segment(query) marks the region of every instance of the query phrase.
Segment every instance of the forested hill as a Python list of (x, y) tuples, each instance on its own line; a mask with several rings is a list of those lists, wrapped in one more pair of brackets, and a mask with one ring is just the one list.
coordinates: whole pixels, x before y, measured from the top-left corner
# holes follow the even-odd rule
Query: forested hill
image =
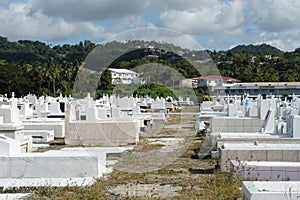
[[(300, 81), (300, 48), (299, 48), (292, 52), (280, 52), (276, 50), (277, 54), (271, 54), (273, 48), (268, 45), (264, 45), (256, 46), (256, 51), (251, 55), (248, 51), (250, 44), (247, 48), (243, 48), (240, 53), (235, 53), (231, 50), (224, 52), (211, 52), (213, 59), (217, 65), (219, 70), (222, 75), (236, 78), (244, 82), (296, 82)], [(267, 46), (267, 53), (259, 49), (260, 46), (263, 50)], [(238, 47), (239, 50), (242, 47)]]
[[(203, 51), (193, 51), (169, 44), (152, 41), (127, 41), (123, 43), (114, 41), (104, 44), (96, 44), (88, 40), (74, 44), (65, 44), (53, 46), (39, 41), (22, 40), (18, 41), (10, 41), (4, 37), (0, 37), (0, 95), (5, 93), (10, 94), (13, 90), (19, 96), (34, 93), (38, 95), (58, 95), (61, 93), (67, 95), (72, 93), (73, 84), (80, 66), (90, 52), (101, 54), (103, 58), (107, 59), (107, 63), (103, 62), (101, 67), (129, 68), (130, 69), (145, 63), (154, 62), (169, 66), (175, 69), (187, 78), (197, 77), (205, 74), (205, 69), (211, 70), (211, 66), (213, 62), (217, 65), (221, 75), (233, 77), (245, 82), (264, 81), (300, 81), (300, 48), (292, 52), (283, 52), (276, 48), (266, 44), (258, 45), (240, 45), (229, 50), (225, 51), (207, 51), (208, 54)], [(186, 57), (192, 57), (195, 62), (202, 67), (201, 74), (192, 67), (190, 63), (186, 61)], [(97, 60), (91, 59), (91, 64), (97, 68)], [(129, 49), (133, 50), (129, 53), (121, 54)], [(121, 55), (117, 59), (113, 59), (113, 55)], [(207, 56), (212, 57), (207, 60)], [(91, 51), (97, 47), (95, 51)]]
[[(60, 62), (73, 62), (76, 60), (82, 61), (96, 46), (96, 44), (88, 40), (83, 41), (73, 45), (67, 44), (52, 46), (39, 41), (22, 40), (16, 41), (10, 41), (6, 38), (0, 36), (0, 60), (3, 60), (9, 63), (26, 62), (26, 63), (39, 62), (49, 62), (53, 61)], [(118, 52), (122, 53), (125, 49), (137, 47), (149, 47), (153, 46), (158, 49), (166, 49), (171, 52), (187, 52), (187, 49), (181, 49), (180, 47), (165, 43), (161, 43), (153, 41), (149, 42), (141, 41), (127, 41), (126, 43), (122, 43), (113, 41), (104, 45), (99, 45), (97, 49), (102, 54), (106, 53), (109, 58), (109, 54), (119, 54)], [(236, 54), (240, 54), (246, 50), (249, 56), (263, 54), (280, 55), (284, 53), (282, 51), (272, 46), (267, 44), (255, 45), (249, 44), (251, 45), (239, 45), (233, 48), (226, 51), (219, 51), (217, 55), (226, 54), (229, 52)]]
[(89, 41), (85, 41), (75, 45), (66, 44), (62, 45), (58, 45), (53, 47), (39, 41), (21, 40), (14, 42), (10, 41), (4, 37), (0, 37), (0, 59), (8, 63), (12, 63), (25, 62), (25, 63), (40, 62), (44, 63), (53, 61), (60, 62), (66, 61), (67, 62), (74, 62), (76, 59), (81, 60), (85, 58), (90, 51), (94, 49), (96, 45)]
[(283, 54), (283, 51), (282, 51), (277, 48), (267, 44), (263, 44), (257, 45), (249, 44), (251, 45), (239, 45), (227, 51), (230, 51), (235, 54), (240, 54), (244, 51), (246, 50), (250, 56), (251, 55), (267, 54), (274, 55), (279, 55)]

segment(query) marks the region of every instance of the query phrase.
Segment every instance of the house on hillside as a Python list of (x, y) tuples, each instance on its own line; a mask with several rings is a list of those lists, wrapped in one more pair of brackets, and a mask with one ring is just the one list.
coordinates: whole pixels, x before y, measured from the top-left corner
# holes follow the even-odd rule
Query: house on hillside
[(115, 85), (119, 84), (123, 84), (140, 83), (141, 81), (140, 74), (137, 73), (133, 71), (125, 69), (118, 69), (108, 68), (111, 72), (112, 84), (116, 84)]
[(240, 80), (229, 77), (222, 76), (218, 75), (210, 75), (212, 76), (207, 76), (198, 78), (196, 79), (198, 84), (197, 83), (198, 87), (201, 87), (206, 86), (211, 87), (218, 86), (222, 86), (226, 84), (232, 84), (240, 82)]
[(187, 79), (184, 79), (180, 80), (179, 84), (180, 84), (181, 87), (193, 88), (197, 88), (197, 83), (198, 85), (197, 80), (197, 78), (191, 78)]

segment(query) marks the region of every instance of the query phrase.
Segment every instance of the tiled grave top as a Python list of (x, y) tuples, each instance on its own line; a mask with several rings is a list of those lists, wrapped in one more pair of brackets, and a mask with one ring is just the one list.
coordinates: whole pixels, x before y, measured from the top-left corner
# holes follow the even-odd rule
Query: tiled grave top
[(247, 186), (248, 190), (255, 193), (258, 192), (267, 192), (265, 193), (272, 192), (280, 193), (283, 192), (289, 192), (290, 188), (292, 192), (300, 192), (300, 182), (298, 181), (258, 181), (250, 182), (251, 181), (243, 182), (243, 184)]
[(254, 143), (242, 143), (244, 144), (236, 143), (224, 143), (225, 150), (300, 150), (300, 145), (298, 144), (273, 144), (259, 143), (258, 145), (254, 145)]
[[(252, 166), (259, 166), (257, 167), (261, 166), (276, 167), (300, 167), (300, 163), (298, 162), (281, 162), (265, 161), (241, 161), (239, 162), (243, 165)], [(233, 160), (232, 161), (233, 163), (237, 163), (237, 161)]]

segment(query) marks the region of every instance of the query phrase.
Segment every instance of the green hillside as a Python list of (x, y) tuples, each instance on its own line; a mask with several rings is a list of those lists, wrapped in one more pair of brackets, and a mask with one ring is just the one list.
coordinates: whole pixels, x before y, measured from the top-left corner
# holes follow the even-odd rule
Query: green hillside
[[(135, 69), (140, 66), (147, 65), (149, 69), (156, 65), (165, 66), (160, 68), (159, 75), (153, 68), (152, 73), (147, 76), (148, 82), (160, 80), (157, 84), (164, 85), (178, 85), (180, 79), (210, 75), (220, 73), (221, 75), (233, 77), (245, 82), (264, 81), (299, 81), (300, 65), (300, 50), (298, 49), (292, 52), (283, 52), (276, 48), (266, 44), (256, 45), (240, 45), (227, 51), (196, 51), (188, 49), (184, 49), (171, 44), (152, 41), (134, 41), (118, 42), (114, 41), (104, 44), (96, 44), (87, 40), (74, 45), (66, 44), (53, 46), (39, 41), (22, 40), (18, 41), (10, 41), (4, 37), (0, 37), (0, 94), (10, 94), (14, 91), (17, 96), (23, 96), (29, 93), (33, 93), (39, 95), (52, 95), (56, 96), (61, 93), (65, 95), (72, 94), (72, 89), (77, 74), (79, 70), (84, 70), (80, 66), (84, 63), (84, 67), (93, 71), (101, 72), (108, 67), (115, 68)], [(99, 81), (98, 95), (106, 92), (111, 93), (114, 87), (113, 85), (101, 84)], [(89, 75), (85, 77), (87, 85), (89, 83)], [(169, 69), (172, 69), (176, 71), (171, 74)]]

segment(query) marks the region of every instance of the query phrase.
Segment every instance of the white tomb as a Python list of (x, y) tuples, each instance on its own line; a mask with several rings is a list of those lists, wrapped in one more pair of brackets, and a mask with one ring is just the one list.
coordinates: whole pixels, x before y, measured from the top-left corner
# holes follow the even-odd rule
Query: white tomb
[(31, 136), (34, 143), (47, 143), (54, 140), (54, 130), (23, 130), (23, 134), (26, 135)]
[(243, 200), (264, 200), (268, 199), (273, 200), (294, 199), (298, 199), (300, 195), (300, 182), (298, 181), (279, 181), (281, 182), (275, 181), (244, 181), (242, 186)]
[[(89, 114), (87, 112), (87, 120), (76, 120), (76, 117), (73, 111), (75, 109), (73, 104), (71, 102), (68, 106), (65, 122), (66, 126), (66, 133), (65, 140), (66, 144), (84, 144), (91, 145), (114, 146), (125, 145), (135, 143), (139, 140), (140, 126), (140, 121), (136, 119), (129, 117), (115, 116), (119, 114), (120, 110), (121, 109), (112, 107), (112, 118), (99, 120), (94, 118), (94, 119), (88, 118)], [(95, 109), (91, 110), (92, 114), (96, 113)]]
[(266, 161), (299, 162), (300, 158), (298, 155), (300, 155), (300, 144), (274, 144), (270, 143), (266, 144), (262, 144), (258, 143), (256, 146), (253, 142), (252, 144), (247, 143), (241, 144), (243, 143), (224, 143), (220, 149), (221, 159), (221, 171), (229, 171), (230, 165), (230, 160), (236, 160), (259, 161)]
[(293, 181), (299, 181), (300, 179), (300, 163), (298, 162), (282, 162), (252, 161), (240, 161), (232, 160), (231, 163), (231, 173), (234, 173), (236, 177), (237, 177), (250, 180), (255, 180), (278, 181), (282, 181), (286, 180)]
[(12, 156), (19, 155), (20, 153), (21, 148), (20, 147), (20, 142), (16, 140), (15, 140), (3, 135), (0, 135), (0, 156)]
[(286, 129), (287, 133), (293, 134), (291, 135), (295, 138), (300, 138), (300, 116), (298, 115), (289, 115), (287, 118), (287, 125)]
[(21, 146), (22, 151), (31, 151), (32, 143), (32, 139), (28, 137), (25, 137), (22, 131), (25, 128), (21, 125), (20, 116), (20, 112), (17, 106), (17, 102), (18, 102), (16, 98), (12, 97), (8, 102), (1, 102), (0, 100), (0, 134), (2, 134), (11, 138), (14, 139), (18, 140), (21, 144), (22, 148)]
[(64, 119), (56, 118), (32, 118), (34, 119), (24, 120), (23, 122), (24, 130), (28, 131), (33, 130), (33, 131), (38, 130), (53, 130), (54, 132), (54, 137), (57, 138), (64, 138), (65, 136), (65, 121)]

